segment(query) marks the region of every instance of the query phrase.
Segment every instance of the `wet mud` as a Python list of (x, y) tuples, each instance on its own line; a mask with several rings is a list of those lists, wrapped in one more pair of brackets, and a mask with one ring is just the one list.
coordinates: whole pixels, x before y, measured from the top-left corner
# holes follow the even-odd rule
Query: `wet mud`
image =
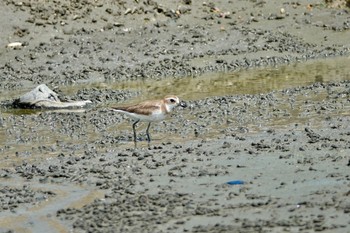
[[(346, 232), (350, 230), (349, 173), (350, 124), (349, 31), (349, 10), (341, 0), (329, 5), (322, 1), (281, 2), (277, 1), (218, 1), (212, 2), (182, 1), (172, 2), (146, 1), (20, 1), (7, 0), (0, 2), (2, 32), (0, 36), (0, 155), (0, 232), (316, 232)], [(138, 128), (138, 149), (133, 148), (131, 121), (125, 117), (109, 110), (110, 106), (163, 96), (168, 93), (177, 94), (188, 103), (186, 108), (179, 107), (166, 121), (153, 124), (151, 130), (154, 139), (148, 149), (143, 123)], [(9, 102), (42, 82), (58, 93), (63, 101), (89, 100), (93, 102), (90, 108), (75, 111), (51, 110), (11, 109)]]

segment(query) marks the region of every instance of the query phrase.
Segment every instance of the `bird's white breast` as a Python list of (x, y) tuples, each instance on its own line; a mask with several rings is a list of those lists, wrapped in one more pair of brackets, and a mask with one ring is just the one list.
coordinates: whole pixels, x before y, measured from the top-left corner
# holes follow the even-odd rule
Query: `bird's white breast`
[(145, 115), (141, 114), (133, 113), (121, 110), (116, 110), (114, 111), (120, 112), (125, 114), (131, 118), (137, 120), (149, 122), (160, 121), (165, 119), (165, 115), (160, 109), (153, 112), (153, 113), (149, 115)]

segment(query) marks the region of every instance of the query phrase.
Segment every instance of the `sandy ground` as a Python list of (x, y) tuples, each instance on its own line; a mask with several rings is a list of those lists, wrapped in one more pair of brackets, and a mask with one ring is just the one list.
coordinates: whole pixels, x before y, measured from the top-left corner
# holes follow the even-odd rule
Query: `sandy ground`
[[(0, 232), (316, 232), (350, 232), (349, 212), (350, 176), (349, 72), (350, 18), (349, 9), (337, 1), (327, 4), (322, 1), (283, 2), (279, 1), (223, 1), (207, 2), (186, 0), (180, 1), (18, 1), (6, 0), (0, 2), (1, 31), (0, 38), (0, 88), (1, 92), (0, 125), (0, 204)], [(302, 86), (244, 93), (246, 86), (225, 79), (225, 88), (237, 85), (237, 90), (228, 95), (221, 92), (222, 86), (207, 93), (203, 91), (207, 79), (202, 76), (243, 71), (247, 69), (267, 76), (275, 70), (285, 73), (289, 67), (321, 59), (319, 74), (305, 68), (298, 76), (311, 79)], [(139, 127), (139, 148), (133, 149), (131, 122), (124, 117), (108, 110), (109, 106), (151, 97), (161, 97), (168, 92), (175, 93), (187, 101), (188, 107), (177, 109), (166, 121), (152, 125), (151, 132), (154, 139), (149, 149), (145, 141), (144, 126)], [(12, 109), (8, 105), (11, 100), (43, 82), (61, 95), (63, 100), (93, 100), (92, 106), (84, 111), (49, 111)], [(328, 74), (327, 62), (339, 61), (344, 65)], [(230, 185), (228, 181), (242, 181), (242, 184)], [(198, 81), (195, 86), (185, 84), (191, 80)], [(268, 83), (275, 82), (272, 76)]]

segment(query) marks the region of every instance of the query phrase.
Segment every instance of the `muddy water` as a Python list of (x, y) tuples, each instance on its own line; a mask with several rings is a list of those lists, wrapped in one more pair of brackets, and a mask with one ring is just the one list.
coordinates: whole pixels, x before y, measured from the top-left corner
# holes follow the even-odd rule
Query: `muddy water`
[[(337, 58), (327, 60), (306, 62), (292, 65), (261, 69), (239, 71), (229, 74), (213, 74), (192, 78), (165, 79), (158, 81), (145, 81), (114, 83), (95, 82), (80, 84), (70, 87), (60, 87), (64, 94), (72, 95), (82, 88), (101, 88), (134, 90), (142, 93), (139, 98), (129, 102), (161, 96), (171, 93), (176, 93), (184, 100), (195, 100), (213, 96), (265, 93), (286, 88), (308, 85), (317, 82), (327, 82), (345, 80), (349, 80), (350, 68), (350, 58)], [(37, 205), (17, 210), (16, 214), (3, 216), (0, 213), (0, 228), (9, 227), (19, 232), (28, 232), (24, 226), (29, 226), (29, 232), (48, 231), (53, 228), (58, 232), (66, 232), (65, 227), (53, 217), (58, 209), (70, 207), (80, 207), (91, 202), (96, 198), (102, 198), (104, 194), (97, 189), (72, 185), (56, 184), (43, 184), (31, 180), (31, 189), (51, 191), (57, 195)], [(13, 123), (0, 128), (0, 146), (3, 160), (7, 160), (1, 166), (19, 163), (19, 158), (29, 158), (35, 157), (31, 153), (33, 147), (37, 148), (41, 144), (52, 145), (60, 139), (60, 135), (52, 134), (51, 130), (34, 132), (42, 137), (40, 141), (29, 144), (8, 140), (6, 134), (16, 134), (19, 140), (27, 135), (21, 135), (21, 130), (10, 128), (10, 125), (17, 125)], [(301, 116), (302, 108), (307, 108), (305, 102), (310, 98), (307, 96), (299, 96), (293, 106), (286, 104), (283, 108), (288, 109), (291, 114), (287, 117), (277, 118), (269, 123), (268, 127), (275, 126), (282, 126), (290, 122), (307, 121), (317, 122), (317, 115), (309, 115)], [(6, 180), (1, 179), (2, 185), (8, 186), (21, 185), (25, 182), (18, 178), (14, 177)], [(1, 113), (3, 118), (13, 115), (32, 114), (37, 114), (37, 112), (12, 110)], [(43, 152), (35, 156), (44, 156), (40, 159), (48, 159), (58, 155)], [(318, 101), (328, 97), (327, 90), (317, 94)], [(35, 121), (26, 125), (16, 127), (29, 127), (35, 130)], [(348, 114), (350, 109), (346, 108), (334, 114)], [(91, 130), (89, 137), (96, 138), (95, 134)], [(20, 154), (13, 156), (15, 152)], [(107, 103), (107, 105), (116, 103)]]

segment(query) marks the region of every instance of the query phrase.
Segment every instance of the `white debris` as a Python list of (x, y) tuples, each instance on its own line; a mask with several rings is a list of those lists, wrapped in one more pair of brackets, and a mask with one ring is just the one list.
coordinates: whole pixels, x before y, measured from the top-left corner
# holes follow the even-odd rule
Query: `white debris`
[(13, 42), (6, 45), (8, 46), (6, 47), (11, 48), (20, 47), (24, 44), (20, 42)]

